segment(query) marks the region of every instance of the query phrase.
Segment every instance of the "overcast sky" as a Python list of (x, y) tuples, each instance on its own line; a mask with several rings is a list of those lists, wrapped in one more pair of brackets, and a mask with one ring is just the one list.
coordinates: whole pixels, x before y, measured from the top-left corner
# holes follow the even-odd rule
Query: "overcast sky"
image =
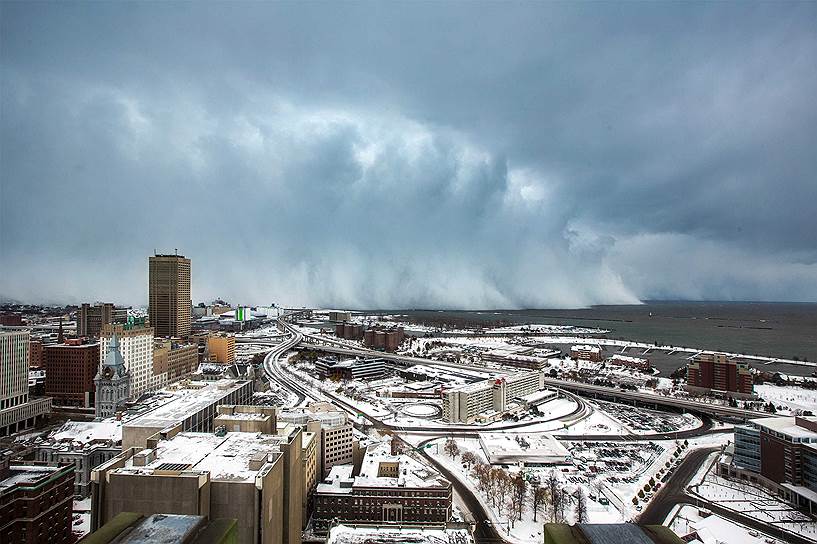
[(27, 301), (74, 302), (101, 300), (147, 305), (147, 256), (176, 249), (192, 259), (194, 303), (220, 297), (235, 303), (271, 303), (362, 308), (496, 308), (571, 307), (652, 299), (817, 301), (817, 2), (445, 3), (4, 3), (0, 4), (2, 83), (0, 127), (0, 297)]

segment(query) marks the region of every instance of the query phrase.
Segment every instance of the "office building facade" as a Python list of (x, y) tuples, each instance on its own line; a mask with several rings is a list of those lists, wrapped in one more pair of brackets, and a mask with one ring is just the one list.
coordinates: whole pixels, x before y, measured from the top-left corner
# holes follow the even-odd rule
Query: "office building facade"
[(94, 378), (97, 372), (100, 358), (99, 349), (99, 343), (83, 343), (83, 340), (69, 339), (63, 343), (43, 345), (43, 360), (46, 373), (45, 382), (45, 392), (47, 396), (52, 398), (53, 405), (68, 406), (93, 407), (95, 402), (95, 389)]
[(192, 305), (190, 289), (191, 279), (191, 260), (179, 255), (156, 255), (149, 258), (149, 311), (150, 323), (154, 327), (156, 335), (162, 337), (187, 337), (191, 331), (191, 321)]
[(51, 412), (51, 398), (30, 399), (29, 394), (29, 348), (30, 336), (28, 331), (22, 330), (0, 330), (0, 436), (6, 436), (34, 425), (45, 417)]

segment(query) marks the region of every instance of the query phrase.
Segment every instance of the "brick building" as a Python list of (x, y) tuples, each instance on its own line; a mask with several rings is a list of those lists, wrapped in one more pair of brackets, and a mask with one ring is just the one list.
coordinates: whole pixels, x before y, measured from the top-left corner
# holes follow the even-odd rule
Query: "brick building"
[(127, 322), (128, 315), (126, 308), (117, 308), (111, 303), (97, 303), (93, 306), (88, 303), (83, 303), (77, 313), (76, 323), (78, 336), (88, 336), (98, 338), (104, 325), (115, 323), (123, 324)]
[(392, 352), (396, 350), (402, 343), (405, 337), (404, 329), (401, 326), (388, 329), (370, 328), (363, 332), (364, 346), (371, 348)]
[(9, 465), (8, 459), (0, 459), (0, 542), (11, 544), (63, 543), (68, 544), (74, 542), (72, 531), (72, 512), (74, 489), (74, 466), (55, 467), (23, 465)]
[(687, 389), (692, 392), (705, 393), (715, 392), (736, 397), (753, 397), (753, 379), (748, 364), (737, 361), (722, 353), (702, 353), (690, 359), (687, 365)]
[(722, 460), (718, 466), (721, 476), (752, 481), (768, 488), (771, 492), (812, 513), (817, 513), (817, 417), (774, 417), (751, 420), (748, 425), (736, 426), (734, 451), (731, 460)]
[(317, 530), (325, 529), (333, 520), (350, 523), (430, 524), (441, 525), (451, 521), (452, 505), (452, 486), (436, 470), (408, 455), (402, 455), (390, 450), (390, 443), (385, 442), (369, 446), (363, 459), (359, 476), (353, 476), (354, 466), (350, 464), (334, 466), (325, 481), (317, 486), (313, 518)]
[(81, 340), (67, 340), (63, 343), (43, 345), (43, 362), (46, 372), (45, 387), (46, 395), (53, 398), (52, 404), (62, 406), (75, 406), (90, 407), (94, 406), (95, 388), (94, 379), (100, 362), (99, 343), (85, 343)]

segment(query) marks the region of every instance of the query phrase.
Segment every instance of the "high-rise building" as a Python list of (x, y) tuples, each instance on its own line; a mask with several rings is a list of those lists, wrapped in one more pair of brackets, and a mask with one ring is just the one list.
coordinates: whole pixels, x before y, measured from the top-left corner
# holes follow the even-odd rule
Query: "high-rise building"
[(210, 357), (210, 362), (216, 362), (226, 364), (231, 364), (235, 362), (235, 336), (230, 334), (223, 334), (211, 334), (208, 339), (208, 349)]
[(687, 389), (693, 392), (716, 392), (737, 397), (753, 397), (753, 378), (747, 363), (739, 362), (723, 353), (701, 353), (690, 359), (687, 365)]
[(181, 255), (156, 255), (149, 258), (149, 318), (157, 336), (168, 337), (185, 337), (190, 334), (192, 306), (190, 289), (191, 267), (191, 261)]
[(104, 357), (108, 350), (108, 346), (114, 334), (118, 337), (119, 348), (126, 368), (130, 373), (131, 377), (130, 386), (130, 394), (133, 399), (145, 392), (160, 387), (156, 382), (153, 369), (154, 329), (143, 319), (132, 319), (126, 324), (111, 324), (103, 326), (100, 338), (100, 354), (98, 364), (104, 363)]
[(70, 339), (61, 343), (44, 345), (43, 350), (43, 360), (46, 373), (45, 384), (46, 395), (53, 398), (53, 404), (64, 406), (81, 406), (87, 408), (94, 406), (95, 398), (95, 389), (94, 380), (99, 364), (99, 343), (84, 343), (80, 340)]
[(51, 411), (51, 399), (45, 398), (29, 400), (28, 376), (29, 372), (29, 332), (24, 330), (12, 330), (8, 331), (0, 331), (0, 436), (4, 436), (34, 425), (36, 421)]
[(104, 325), (114, 323), (125, 323), (127, 320), (127, 309), (123, 308), (117, 308), (111, 303), (97, 303), (93, 306), (88, 303), (83, 303), (77, 313), (77, 336), (81, 336), (99, 337)]

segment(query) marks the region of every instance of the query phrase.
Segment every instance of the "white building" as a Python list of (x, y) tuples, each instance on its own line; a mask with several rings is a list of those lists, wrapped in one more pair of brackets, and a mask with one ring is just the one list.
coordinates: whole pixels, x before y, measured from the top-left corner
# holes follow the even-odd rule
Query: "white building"
[(146, 324), (137, 323), (132, 325), (104, 325), (100, 341), (100, 364), (102, 364), (108, 351), (108, 346), (115, 331), (118, 336), (119, 348), (126, 368), (130, 373), (130, 395), (132, 399), (136, 399), (144, 392), (158, 389), (165, 385), (167, 378), (166, 373), (154, 375), (154, 329)]
[(333, 466), (353, 463), (354, 457), (355, 442), (352, 423), (347, 420), (346, 414), (333, 405), (326, 403), (311, 403), (308, 408), (297, 411), (283, 412), (279, 414), (278, 420), (296, 425), (306, 426), (307, 431), (314, 433), (318, 439), (317, 447), (319, 451), (320, 479), (326, 477)]
[(0, 330), (0, 436), (5, 436), (34, 425), (38, 419), (51, 411), (51, 399), (47, 398), (29, 400), (29, 346), (30, 336), (28, 330)]
[(451, 423), (458, 422), (471, 423), (481, 415), (491, 414), (498, 415), (507, 410), (509, 399), (521, 398), (544, 388), (544, 374), (540, 371), (530, 371), (489, 379), (459, 387), (445, 392), (443, 396), (443, 418)]
[(480, 445), (486, 457), (491, 464), (519, 465), (528, 466), (539, 466), (563, 464), (570, 464), (571, 456), (568, 450), (556, 439), (551, 434), (511, 433), (479, 433), (479, 439)]

